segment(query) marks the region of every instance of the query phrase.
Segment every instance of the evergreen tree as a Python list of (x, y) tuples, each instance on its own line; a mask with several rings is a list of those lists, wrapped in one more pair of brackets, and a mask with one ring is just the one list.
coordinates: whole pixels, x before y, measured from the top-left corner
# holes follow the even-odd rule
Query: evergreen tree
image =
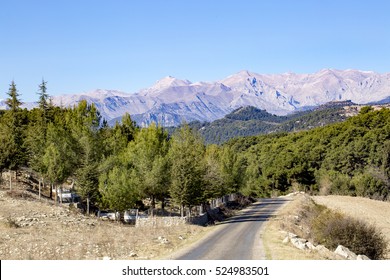
[(77, 166), (78, 162), (77, 143), (75, 139), (71, 136), (69, 132), (65, 130), (62, 126), (56, 126), (53, 124), (49, 124), (47, 132), (47, 146), (44, 153), (43, 158), (44, 173), (45, 177), (49, 180), (51, 184), (55, 184), (55, 185), (63, 183), (74, 171)]
[(49, 107), (49, 96), (47, 92), (47, 88), (46, 86), (47, 82), (42, 79), (42, 83), (39, 86), (39, 93), (38, 91), (39, 99), (38, 104), (40, 109), (44, 112), (45, 112), (45, 114)]
[(16, 170), (21, 165), (25, 163), (26, 155), (24, 145), (24, 130), (26, 115), (26, 111), (21, 111), (20, 106), (22, 104), (19, 98), (19, 94), (16, 88), (16, 84), (13, 80), (7, 93), (8, 97), (5, 102), (8, 108), (2, 117), (1, 133), (2, 143), (0, 146), (0, 165), (11, 170)]
[(99, 191), (101, 195), (101, 208), (111, 209), (119, 211), (123, 211), (130, 208), (134, 208), (137, 202), (140, 198), (139, 192), (137, 188), (139, 184), (137, 177), (133, 174), (134, 170), (129, 170), (123, 166), (119, 165), (120, 166), (115, 166), (107, 172), (101, 174), (99, 178)]
[(86, 101), (81, 101), (78, 105), (71, 110), (68, 115), (68, 124), (74, 138), (77, 139), (78, 163), (77, 169), (75, 173), (77, 180), (77, 189), (82, 198), (87, 202), (87, 214), (89, 214), (90, 204), (96, 203), (99, 198), (98, 183), (98, 172), (97, 168), (102, 156), (102, 143), (99, 137), (100, 115), (94, 104), (89, 105)]
[(19, 94), (17, 88), (16, 90), (16, 85), (14, 81), (12, 81), (8, 92), (7, 93), (8, 97), (5, 102), (9, 110), (10, 110), (13, 112), (20, 110), (20, 105), (21, 107), (22, 103), (19, 98)]
[(155, 207), (155, 202), (156, 198), (163, 200), (166, 197), (169, 183), (169, 168), (167, 155), (168, 151), (168, 136), (161, 127), (156, 126), (153, 122), (148, 128), (144, 128), (135, 136), (135, 140), (130, 143), (126, 153), (130, 159), (134, 169), (134, 174), (138, 179), (139, 184), (138, 188), (142, 196), (151, 199), (151, 213), (153, 216), (153, 211)]
[(205, 199), (217, 198), (228, 193), (226, 183), (223, 176), (221, 162), (220, 158), (221, 156), (221, 152), (217, 145), (210, 145), (206, 147), (205, 158), (204, 157), (206, 171), (205, 172), (204, 180), (205, 194)]
[(191, 207), (200, 203), (204, 200), (204, 183), (205, 167), (203, 158), (205, 149), (202, 139), (190, 129), (188, 125), (184, 125), (172, 136), (169, 154), (171, 163), (171, 186), (169, 190), (171, 196), (177, 204), (179, 204), (182, 208), (185, 206)]

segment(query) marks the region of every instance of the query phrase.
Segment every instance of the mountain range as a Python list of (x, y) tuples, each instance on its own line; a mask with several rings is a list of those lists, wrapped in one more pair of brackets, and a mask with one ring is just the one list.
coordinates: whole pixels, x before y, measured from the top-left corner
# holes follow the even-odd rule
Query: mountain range
[[(239, 107), (252, 106), (277, 115), (286, 115), (298, 111), (306, 110), (333, 101), (350, 100), (355, 103), (360, 104), (374, 103), (389, 100), (390, 96), (390, 73), (382, 74), (370, 71), (324, 69), (318, 72), (311, 74), (286, 73), (282, 74), (259, 74), (247, 71), (241, 71), (222, 80), (213, 82), (193, 82), (186, 80), (182, 80), (169, 76), (158, 81), (152, 86), (134, 93), (129, 93), (113, 90), (97, 90), (90, 92), (78, 94), (57, 96), (53, 97), (54, 104), (61, 106), (72, 106), (84, 99), (88, 102), (95, 104), (105, 119), (111, 124), (119, 121), (127, 111), (140, 126), (146, 126), (153, 122), (157, 122), (165, 126), (177, 126), (184, 121), (189, 122), (194, 121), (209, 122), (223, 117)], [(25, 104), (25, 106), (31, 108), (35, 104)]]

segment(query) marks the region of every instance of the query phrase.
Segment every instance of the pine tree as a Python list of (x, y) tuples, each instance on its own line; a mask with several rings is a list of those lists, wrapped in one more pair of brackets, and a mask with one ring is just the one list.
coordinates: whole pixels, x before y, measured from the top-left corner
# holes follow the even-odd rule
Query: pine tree
[(139, 192), (137, 188), (139, 184), (137, 177), (133, 174), (134, 170), (129, 170), (125, 167), (121, 165), (112, 167), (114, 168), (106, 172), (101, 174), (99, 178), (99, 191), (101, 195), (101, 199), (100, 206), (103, 208), (121, 211), (135, 207), (137, 202), (140, 198)]
[(43, 158), (44, 173), (46, 178), (53, 184), (59, 184), (64, 182), (74, 171), (77, 166), (78, 162), (77, 144), (75, 139), (71, 136), (69, 132), (65, 130), (62, 126), (51, 124), (49, 124), (47, 132), (47, 146), (44, 153)]
[(46, 113), (49, 107), (49, 98), (50, 98), (47, 92), (47, 86), (46, 88), (47, 81), (44, 81), (44, 79), (42, 79), (42, 83), (39, 86), (39, 91), (37, 94), (39, 95), (39, 99), (38, 104), (40, 109), (45, 113)]
[[(25, 117), (25, 112), (21, 111), (20, 107), (22, 103), (19, 99), (19, 95), (14, 81), (13, 80), (7, 93), (8, 97), (5, 102), (8, 108), (2, 117), (2, 122), (3, 122), (0, 133), (2, 134), (1, 138), (0, 153), (0, 168), (7, 168), (11, 170), (17, 170), (19, 166), (25, 163), (24, 134), (24, 127), (23, 120)], [(12, 188), (12, 182), (10, 179), (10, 188)]]
[(17, 88), (16, 90), (16, 85), (14, 81), (12, 81), (8, 92), (7, 93), (8, 97), (5, 102), (9, 109), (13, 112), (20, 110), (20, 105), (21, 107), (22, 103), (19, 98), (19, 94)]
[(202, 138), (196, 134), (185, 124), (174, 135), (171, 140), (171, 145), (169, 153), (171, 164), (171, 185), (169, 191), (171, 196), (182, 208), (185, 206), (191, 207), (204, 201), (204, 183), (205, 167), (203, 158), (205, 149)]
[(139, 180), (139, 191), (143, 197), (151, 199), (151, 213), (153, 216), (153, 211), (155, 207), (155, 198), (162, 199), (167, 196), (167, 192), (169, 181), (169, 168), (167, 155), (168, 151), (168, 136), (161, 127), (157, 127), (153, 122), (148, 128), (144, 128), (136, 135), (135, 140), (131, 142), (126, 152), (134, 168), (134, 174)]

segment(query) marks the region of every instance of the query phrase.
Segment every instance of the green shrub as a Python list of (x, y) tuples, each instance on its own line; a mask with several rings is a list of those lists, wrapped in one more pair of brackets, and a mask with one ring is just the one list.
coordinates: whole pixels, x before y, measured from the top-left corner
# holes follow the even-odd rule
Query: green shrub
[(330, 210), (326, 208), (321, 208), (317, 205), (313, 205), (311, 213), (314, 214), (310, 220), (312, 235), (314, 241), (323, 245), (332, 250), (336, 249), (338, 245), (342, 245), (348, 248), (355, 253), (368, 256), (371, 259), (381, 259), (385, 257), (388, 245), (384, 236), (375, 226), (354, 218), (346, 216), (338, 212)]

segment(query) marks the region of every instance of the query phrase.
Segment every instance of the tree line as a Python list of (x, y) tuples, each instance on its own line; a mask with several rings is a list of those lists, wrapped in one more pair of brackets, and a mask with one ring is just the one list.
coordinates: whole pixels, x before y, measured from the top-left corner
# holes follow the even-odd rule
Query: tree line
[(374, 110), (370, 105), (362, 108), (358, 115), (350, 118), (343, 122), (296, 133), (276, 133), (265, 135), (237, 138), (232, 140), (226, 144), (235, 152), (244, 164), (245, 176), (241, 189), (245, 194), (265, 197), (294, 190), (305, 190), (313, 193), (361, 196), (384, 200), (388, 199), (390, 190), (390, 109)]
[[(47, 82), (43, 80), (38, 89), (38, 107), (31, 110), (21, 109), (22, 104), (15, 82), (11, 83), (6, 101), (7, 109), (0, 112), (0, 170), (16, 170), (21, 167), (29, 167), (39, 174), (42, 180), (58, 187), (69, 178), (74, 178), (75, 188), (89, 209), (89, 205), (94, 205), (104, 209), (111, 209), (121, 211), (139, 206), (142, 199), (150, 199), (152, 210), (158, 201), (164, 202), (165, 198), (171, 198), (181, 209), (193, 206), (228, 193), (238, 191), (238, 179), (241, 175), (235, 162), (236, 155), (227, 147), (206, 146), (201, 137), (187, 126), (183, 127), (170, 137), (163, 127), (153, 124), (146, 128), (139, 128), (127, 113), (120, 122), (111, 127), (101, 117), (95, 105), (82, 101), (72, 108), (61, 108), (53, 105), (47, 91)], [(52, 197), (52, 187), (50, 187), (50, 197)]]

